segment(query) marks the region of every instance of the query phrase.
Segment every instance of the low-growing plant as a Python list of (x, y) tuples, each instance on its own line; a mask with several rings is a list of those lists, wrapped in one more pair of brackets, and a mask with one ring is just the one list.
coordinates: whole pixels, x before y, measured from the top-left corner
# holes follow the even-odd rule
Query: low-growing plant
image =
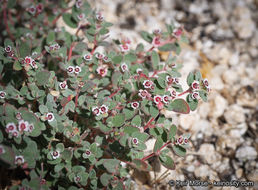
[[(181, 51), (180, 44), (188, 42), (184, 28), (172, 23), (166, 25), (166, 31), (156, 30), (151, 33), (142, 31), (141, 35), (148, 44), (146, 48), (141, 42), (135, 49), (131, 47), (132, 43), (129, 39), (121, 36), (111, 42), (107, 41), (112, 24), (104, 19), (103, 14), (91, 8), (88, 2), (78, 0), (68, 8), (68, 0), (52, 1), (40, 1), (32, 3), (28, 1), (2, 0), (1, 12), (3, 16), (2, 47), (0, 47), (0, 113), (1, 117), (0, 140), (0, 161), (1, 165), (10, 169), (21, 168), (27, 176), (18, 185), (12, 185), (11, 189), (129, 189), (130, 183), (129, 171), (134, 168), (139, 170), (148, 171), (153, 170), (147, 160), (154, 156), (159, 158), (161, 164), (168, 169), (174, 169), (175, 165), (171, 156), (171, 151), (180, 156), (184, 156), (189, 145), (190, 134), (176, 135), (177, 128), (172, 121), (164, 116), (166, 110), (186, 114), (196, 109), (200, 99), (207, 102), (207, 94), (210, 89), (207, 79), (203, 79), (199, 71), (193, 71), (186, 77), (189, 88), (184, 91), (179, 81), (182, 64), (178, 62), (177, 58)], [(144, 155), (147, 140), (152, 138), (156, 139), (153, 151), (150, 155)], [(73, 34), (67, 32), (65, 27), (57, 28), (56, 24), (61, 18), (67, 26), (78, 30)], [(171, 52), (166, 60), (161, 59), (160, 52)], [(104, 52), (99, 51), (100, 46), (104, 47)], [(186, 98), (181, 97), (186, 94)]]

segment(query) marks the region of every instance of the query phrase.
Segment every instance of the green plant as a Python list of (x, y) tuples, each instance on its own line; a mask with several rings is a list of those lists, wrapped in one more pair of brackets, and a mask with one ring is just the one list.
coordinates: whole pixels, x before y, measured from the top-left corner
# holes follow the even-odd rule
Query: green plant
[[(152, 170), (147, 161), (149, 157), (158, 156), (161, 164), (170, 169), (175, 167), (173, 160), (168, 154), (169, 150), (167, 146), (172, 145), (173, 152), (179, 156), (184, 156), (188, 147), (190, 134), (185, 134), (178, 137), (176, 133), (177, 127), (161, 113), (166, 110), (187, 114), (197, 108), (199, 96), (203, 101), (207, 101), (207, 94), (210, 89), (207, 79), (203, 79), (199, 71), (190, 72), (186, 81), (190, 88), (184, 92), (179, 82), (181, 64), (177, 64), (177, 56), (181, 52), (180, 43), (188, 43), (183, 28), (172, 24), (167, 24), (167, 30), (163, 32), (156, 30), (152, 33), (142, 31), (141, 35), (150, 45), (150, 49), (146, 51), (143, 44), (138, 44), (136, 49), (132, 49), (130, 40), (125, 38), (114, 39), (112, 44), (115, 50), (108, 48), (110, 44), (106, 41), (111, 23), (105, 21), (102, 14), (93, 10), (87, 2), (78, 0), (71, 7), (67, 7), (68, 1), (41, 1), (29, 5), (15, 0), (3, 0), (1, 8), (5, 29), (1, 34), (3, 47), (0, 47), (0, 111), (1, 119), (0, 142), (0, 164), (11, 169), (19, 167), (26, 171), (27, 177), (23, 179), (20, 188), (43, 189), (53, 188), (64, 189), (122, 189), (130, 187), (130, 180), (127, 176), (131, 167), (146, 171)], [(78, 29), (74, 36), (62, 28), (56, 28), (56, 22), (62, 17), (67, 26)], [(150, 138), (155, 138), (156, 142), (152, 154), (144, 156), (145, 142)], [(174, 52), (167, 60), (161, 62), (159, 52), (165, 51)], [(98, 52), (98, 46), (105, 46), (105, 53)], [(187, 93), (186, 101), (180, 97)], [(16, 190), (19, 185), (10, 187)], [(79, 32), (83, 32), (83, 36), (78, 36)]]

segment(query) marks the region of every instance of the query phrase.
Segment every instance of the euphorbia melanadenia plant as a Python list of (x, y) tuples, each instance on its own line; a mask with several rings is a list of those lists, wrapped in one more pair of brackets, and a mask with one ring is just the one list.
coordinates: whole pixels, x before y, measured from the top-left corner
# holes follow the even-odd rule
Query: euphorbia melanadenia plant
[[(22, 180), (21, 184), (12, 187), (12, 189), (46, 189), (50, 188), (67, 189), (126, 189), (130, 186), (129, 169), (134, 168), (145, 171), (152, 170), (148, 159), (155, 156), (159, 158), (161, 164), (167, 168), (174, 169), (175, 165), (168, 152), (172, 151), (179, 156), (184, 156), (189, 145), (189, 134), (184, 134), (180, 136), (176, 134), (177, 127), (168, 119), (163, 114), (165, 110), (186, 114), (196, 109), (200, 99), (207, 102), (207, 94), (210, 89), (207, 79), (203, 79), (199, 71), (193, 71), (186, 77), (189, 88), (184, 91), (179, 83), (181, 64), (178, 64), (176, 59), (180, 52), (180, 44), (188, 42), (183, 27), (172, 24), (167, 24), (167, 31), (156, 30), (151, 33), (141, 31), (141, 36), (149, 43), (148, 48), (139, 43), (134, 50), (129, 39), (120, 37), (109, 44), (106, 40), (109, 36), (109, 27), (113, 25), (106, 21), (101, 13), (93, 10), (87, 2), (78, 0), (69, 8), (67, 0), (54, 1), (40, 1), (29, 4), (22, 1), (8, 0), (1, 0), (1, 8), (2, 24), (5, 29), (1, 34), (3, 40), (0, 49), (0, 113), (1, 117), (0, 140), (0, 160), (2, 165), (11, 169), (19, 167), (25, 170), (28, 177)], [(152, 154), (144, 156), (145, 142), (151, 138), (157, 139)], [(63, 28), (56, 28), (56, 24), (61, 17), (69, 27), (77, 28), (77, 32), (73, 35), (69, 33)], [(159, 52), (171, 52), (167, 60), (161, 60)], [(105, 48), (104, 53), (98, 50), (101, 45)], [(187, 94), (186, 98), (182, 98), (183, 94)]]

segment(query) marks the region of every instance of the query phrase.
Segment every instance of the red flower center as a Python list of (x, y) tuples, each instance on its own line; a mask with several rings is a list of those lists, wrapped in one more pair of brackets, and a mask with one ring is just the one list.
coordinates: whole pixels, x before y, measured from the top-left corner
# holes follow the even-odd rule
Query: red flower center
[(69, 68), (68, 71), (71, 72), (73, 71), (73, 68)]
[(94, 114), (98, 114), (99, 113), (99, 109), (97, 108), (95, 109), (94, 110)]
[(166, 95), (164, 98), (165, 101), (168, 101), (168, 97)]
[(25, 61), (28, 65), (31, 61), (31, 59), (30, 58), (26, 58)]
[(160, 39), (159, 38), (155, 38), (154, 43), (157, 45), (161, 44), (160, 43)]
[(134, 145), (135, 144), (139, 143), (138, 142), (138, 141), (135, 137), (133, 140)]
[(105, 72), (105, 70), (104, 69), (100, 69), (100, 73), (102, 76)]
[(206, 86), (209, 86), (208, 81), (204, 81), (204, 85)]
[(155, 100), (157, 102), (161, 102), (161, 97), (156, 97)]
[(0, 94), (1, 97), (4, 97), (5, 95), (4, 91), (3, 93), (2, 91)]
[(49, 114), (48, 116), (48, 120), (51, 120), (53, 118), (52, 114)]
[(15, 126), (11, 125), (7, 128), (10, 130), (14, 130), (14, 127)]
[(138, 103), (133, 103), (133, 107), (138, 107)]
[(188, 144), (186, 143), (188, 143), (188, 139), (184, 139), (184, 143)]
[(26, 127), (25, 123), (23, 123), (22, 122), (21, 127), (22, 130), (26, 129)]
[(181, 136), (178, 140), (179, 143), (181, 144), (183, 142), (183, 138)]
[(106, 108), (105, 107), (101, 107), (101, 111), (104, 112), (106, 112)]
[(91, 153), (88, 149), (85, 153), (86, 155), (90, 155)]
[(199, 87), (198, 83), (194, 83), (193, 86), (194, 89), (200, 88)]
[(53, 153), (53, 157), (54, 155), (55, 157), (59, 155), (60, 154), (56, 151), (54, 151)]
[(79, 72), (79, 68), (75, 68), (75, 72)]
[(88, 59), (90, 59), (90, 56), (88, 55), (85, 57)]
[(122, 47), (124, 48), (122, 49), (128, 50), (128, 46), (125, 44), (124, 43)]

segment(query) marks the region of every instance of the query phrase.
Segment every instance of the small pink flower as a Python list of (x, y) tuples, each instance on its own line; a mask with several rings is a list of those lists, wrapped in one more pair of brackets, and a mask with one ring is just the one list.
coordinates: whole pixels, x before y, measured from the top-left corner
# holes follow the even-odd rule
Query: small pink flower
[(53, 151), (51, 153), (52, 157), (54, 160), (60, 157), (60, 151), (58, 150)]
[(172, 98), (176, 98), (177, 94), (178, 93), (174, 90), (173, 89), (170, 93), (172, 97)]
[(173, 78), (173, 80), (175, 84), (179, 84), (179, 79), (177, 78)]
[(55, 118), (53, 113), (47, 113), (46, 118), (49, 122), (52, 122)]
[(127, 64), (123, 63), (121, 66), (122, 72), (128, 71), (128, 67)]
[(74, 179), (74, 180), (77, 184), (81, 179), (79, 176), (75, 176)]
[(139, 103), (137, 102), (133, 102), (132, 101), (131, 106), (133, 109), (137, 109), (139, 107)]
[(73, 66), (69, 66), (67, 69), (67, 71), (70, 75), (71, 74), (74, 72), (74, 67)]
[(77, 6), (75, 7), (79, 9), (82, 5), (83, 3), (81, 0), (77, 0), (75, 5)]
[(25, 59), (24, 59), (26, 64), (30, 64), (31, 65), (33, 61), (33, 59), (31, 57), (27, 56), (26, 55)]
[(109, 56), (104, 56), (103, 60), (105, 61), (103, 62), (109, 62), (111, 60), (107, 57)]
[(96, 13), (96, 19), (99, 21), (103, 21), (104, 18), (102, 14), (100, 13)]
[(184, 140), (184, 139), (181, 135), (177, 140), (177, 144), (183, 144)]
[(174, 82), (173, 78), (170, 76), (166, 76), (166, 81), (170, 84)]
[(55, 44), (53, 45), (54, 49), (55, 50), (56, 50), (60, 49), (60, 45), (59, 44)]
[(141, 68), (137, 68), (136, 72), (139, 76), (142, 72), (142, 69)]
[(100, 60), (104, 58), (104, 54), (98, 52), (98, 53), (95, 54), (95, 57)]
[(76, 66), (74, 70), (75, 74), (79, 74), (81, 71), (81, 67), (77, 66)]
[(125, 44), (127, 43), (123, 44), (120, 44), (119, 46), (122, 52), (126, 52), (130, 50), (129, 45), (130, 44)]
[(151, 88), (151, 87), (153, 83), (153, 82), (149, 80), (145, 80), (143, 83), (143, 86), (146, 88)]
[(18, 124), (18, 129), (20, 132), (23, 131), (28, 131), (29, 130), (28, 125), (30, 124), (26, 121), (22, 120), (20, 120)]
[(208, 91), (209, 92), (210, 91), (210, 87), (209, 84), (208, 79), (204, 78), (206, 79), (203, 79), (203, 83), (206, 88)]
[(189, 141), (188, 138), (184, 138), (184, 142), (183, 140), (184, 144), (188, 144)]
[(32, 59), (32, 62), (30, 64), (32, 68), (37, 68), (37, 67), (36, 63), (34, 59)]
[(37, 13), (41, 13), (43, 10), (43, 4), (39, 3), (36, 7), (37, 11)]
[(60, 82), (59, 85), (60, 89), (63, 89), (61, 90), (66, 89), (68, 88), (66, 81), (62, 82)]
[(81, 20), (85, 18), (85, 14), (84, 13), (80, 13), (82, 14), (77, 15), (77, 17), (80, 21)]
[(153, 38), (152, 45), (155, 47), (159, 47), (161, 44), (160, 37), (156, 36)]
[(5, 152), (5, 150), (3, 146), (1, 144), (0, 147), (0, 155), (4, 154)]
[(88, 158), (91, 154), (91, 152), (88, 148), (85, 152), (84, 154), (83, 152), (83, 157), (86, 158)]
[(181, 28), (177, 28), (179, 29), (175, 29), (173, 32), (173, 35), (176, 37), (180, 37), (182, 35), (183, 31)]
[(11, 132), (12, 136), (17, 137), (19, 137), (19, 133), (16, 129)]
[(0, 91), (0, 99), (4, 99), (6, 95), (6, 92), (2, 91)]
[(46, 180), (45, 179), (41, 179), (40, 181), (40, 185), (45, 185), (46, 184)]
[(108, 111), (108, 106), (104, 105), (103, 104), (100, 108), (100, 113), (102, 114), (103, 113), (107, 113)]
[(16, 125), (13, 123), (9, 123), (6, 125), (6, 129), (8, 133), (12, 133), (12, 132), (17, 130)]
[(6, 48), (5, 46), (5, 51), (6, 53), (10, 53), (12, 49), (10, 45), (9, 44)]
[(138, 145), (139, 142), (137, 138), (132, 138), (132, 142), (134, 145)]
[(100, 111), (98, 107), (93, 107), (92, 110), (93, 113), (98, 116), (99, 114), (100, 116)]
[(92, 59), (92, 58), (91, 54), (85, 54), (83, 58), (87, 61), (93, 60)]
[(171, 63), (171, 67), (174, 68), (176, 68), (176, 64), (175, 63)]
[(101, 66), (97, 68), (97, 73), (103, 77), (107, 75), (107, 69), (108, 68)]
[(143, 98), (146, 98), (148, 94), (149, 93), (145, 90), (140, 89), (138, 95)]
[(162, 100), (165, 104), (169, 103), (170, 97), (167, 95), (163, 95)]
[(16, 119), (19, 120), (23, 119), (22, 118), (21, 113), (19, 111), (16, 115)]
[(24, 163), (24, 157), (21, 155), (17, 156), (15, 156), (15, 164), (20, 165)]
[(192, 95), (192, 99), (198, 99), (199, 97), (199, 93), (197, 92), (193, 92)]
[(153, 34), (158, 35), (162, 34), (161, 33), (161, 29), (155, 29), (154, 31), (153, 29)]
[(33, 124), (29, 124), (28, 128), (28, 132), (32, 132), (34, 129), (34, 125)]
[(194, 81), (191, 86), (193, 88), (191, 89), (198, 90), (199, 88), (199, 82), (198, 81)]
[(36, 13), (36, 9), (33, 5), (31, 6), (26, 10), (33, 15)]
[(162, 97), (160, 95), (156, 95), (155, 97), (154, 95), (154, 101), (156, 104), (160, 104), (158, 103), (162, 102)]

